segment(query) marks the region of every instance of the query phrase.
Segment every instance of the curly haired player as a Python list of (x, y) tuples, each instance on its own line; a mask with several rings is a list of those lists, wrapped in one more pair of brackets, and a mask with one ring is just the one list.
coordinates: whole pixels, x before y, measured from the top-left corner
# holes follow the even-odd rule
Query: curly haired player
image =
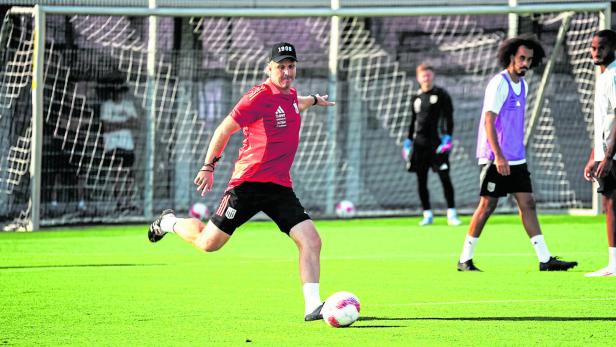
[(552, 256), (547, 247), (537, 218), (536, 205), (532, 191), (532, 185), (527, 165), (524, 141), (524, 123), (525, 109), (528, 86), (524, 78), (527, 71), (542, 61), (545, 56), (544, 48), (531, 36), (524, 35), (505, 40), (498, 49), (497, 58), (504, 69), (491, 79), (486, 89), (477, 142), (477, 158), (481, 168), (480, 179), (480, 199), (479, 204), (473, 215), (457, 267), (458, 271), (480, 271), (473, 263), (474, 248), (488, 219), (496, 208), (500, 197), (512, 194), (517, 202), (522, 223), (538, 257), (540, 271), (565, 271), (577, 265), (577, 262), (567, 262)]

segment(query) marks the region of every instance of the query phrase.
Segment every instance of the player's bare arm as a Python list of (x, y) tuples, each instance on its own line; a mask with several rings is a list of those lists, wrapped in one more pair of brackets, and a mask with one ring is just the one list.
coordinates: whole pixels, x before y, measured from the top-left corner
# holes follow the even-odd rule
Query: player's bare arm
[(611, 126), (609, 133), (610, 135), (604, 140), (606, 141), (605, 146), (606, 144), (605, 154), (603, 159), (598, 165), (595, 173), (596, 177), (604, 177), (608, 175), (612, 167), (613, 163), (612, 159), (616, 151), (616, 121)]
[(494, 153), (495, 157), (494, 163), (496, 166), (498, 173), (504, 176), (508, 176), (510, 173), (510, 168), (507, 160), (502, 153), (502, 151), (499, 145), (495, 125), (496, 117), (499, 116), (495, 113), (487, 110), (485, 117), (485, 123), (486, 135), (489, 143)]
[(203, 165), (197, 174), (194, 180), (194, 184), (197, 185), (197, 191), (201, 193), (203, 197), (212, 189), (214, 182), (214, 171), (216, 163), (216, 158), (220, 158), (231, 136), (240, 129), (239, 125), (231, 116), (227, 116), (216, 129), (211, 139)]
[(334, 106), (335, 102), (328, 100), (328, 95), (312, 94), (314, 95), (302, 96), (298, 96), (298, 98), (300, 113), (312, 106)]
[(594, 173), (592, 172), (594, 167), (594, 148), (593, 148), (590, 153), (588, 160), (584, 168), (584, 178), (588, 181), (592, 181), (594, 177)]

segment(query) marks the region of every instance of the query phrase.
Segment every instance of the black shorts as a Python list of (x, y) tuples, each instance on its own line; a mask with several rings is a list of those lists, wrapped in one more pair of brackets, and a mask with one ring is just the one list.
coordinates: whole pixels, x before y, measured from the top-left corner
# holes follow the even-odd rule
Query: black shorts
[(513, 165), (510, 166), (510, 175), (506, 176), (501, 175), (497, 172), (496, 165), (490, 163), (481, 166), (480, 181), (480, 196), (487, 196), (499, 198), (505, 196), (510, 193), (518, 193), (523, 192), (528, 193), (532, 193), (532, 185), (528, 169), (527, 164)]
[(117, 167), (121, 166), (126, 169), (131, 169), (135, 160), (134, 151), (120, 148), (116, 148), (116, 149), (105, 152), (105, 158), (104, 165), (107, 167)]
[(218, 208), (210, 219), (219, 229), (231, 236), (235, 230), (259, 212), (262, 211), (274, 221), (282, 232), (289, 234), (291, 228), (303, 221), (311, 219), (291, 188), (272, 183), (256, 182), (245, 182), (224, 193)]
[(426, 146), (414, 145), (410, 157), (410, 165), (408, 165), (408, 171), (411, 172), (423, 171), (431, 168), (433, 172), (444, 171), (448, 171), (450, 167), (449, 160), (449, 153), (436, 154), (436, 147)]
[[(616, 162), (612, 161), (612, 166), (610, 172), (606, 176), (601, 178), (597, 178), (598, 185), (597, 192), (607, 197), (612, 195), (616, 189)], [(593, 174), (595, 172), (599, 162), (595, 162), (593, 170)]]

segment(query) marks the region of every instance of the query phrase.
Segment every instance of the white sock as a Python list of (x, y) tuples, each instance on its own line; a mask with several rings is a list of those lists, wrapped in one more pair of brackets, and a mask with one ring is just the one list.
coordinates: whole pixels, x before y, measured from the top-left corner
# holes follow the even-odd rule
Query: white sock
[(473, 253), (479, 238), (473, 237), (467, 234), (464, 243), (463, 250), (460, 256), (459, 261), (461, 263), (463, 263), (473, 258)]
[(162, 231), (169, 233), (173, 233), (174, 232), (173, 228), (177, 220), (176, 216), (172, 214), (167, 214), (162, 218), (161, 223), (161, 227)]
[(608, 249), (609, 255), (609, 259), (608, 268), (610, 268), (612, 270), (616, 271), (616, 247), (609, 247)]
[(305, 315), (306, 315), (314, 311), (318, 306), (322, 304), (320, 296), (319, 287), (319, 283), (305, 283), (303, 286), (303, 291), (305, 302)]
[(539, 260), (539, 261), (544, 263), (548, 261), (550, 259), (551, 255), (544, 240), (544, 236), (542, 235), (536, 235), (530, 239)]
[(433, 214), (432, 210), (426, 210), (424, 211), (423, 212), (423, 217), (426, 218), (433, 218)]
[(448, 219), (453, 218), (457, 218), (457, 212), (455, 208), (448, 208), (447, 211), (447, 215)]

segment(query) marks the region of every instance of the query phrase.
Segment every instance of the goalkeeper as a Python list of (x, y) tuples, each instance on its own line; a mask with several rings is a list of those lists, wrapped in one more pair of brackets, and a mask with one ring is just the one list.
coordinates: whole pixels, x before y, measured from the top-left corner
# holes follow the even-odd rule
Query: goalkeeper
[(434, 71), (432, 67), (426, 64), (420, 64), (416, 70), (416, 77), (421, 87), (411, 101), (412, 109), (412, 117), (410, 125), (408, 138), (404, 141), (403, 155), (407, 161), (408, 172), (416, 172), (417, 178), (418, 190), (423, 210), (423, 219), (418, 225), (423, 226), (433, 224), (433, 218), (428, 187), (428, 172), (430, 168), (438, 174), (442, 184), (447, 206), (447, 217), (449, 225), (457, 226), (461, 224), (455, 208), (454, 190), (449, 173), (450, 169), (449, 154), (453, 147), (452, 139), (453, 127), (453, 108), (450, 96), (444, 89), (434, 85)]

